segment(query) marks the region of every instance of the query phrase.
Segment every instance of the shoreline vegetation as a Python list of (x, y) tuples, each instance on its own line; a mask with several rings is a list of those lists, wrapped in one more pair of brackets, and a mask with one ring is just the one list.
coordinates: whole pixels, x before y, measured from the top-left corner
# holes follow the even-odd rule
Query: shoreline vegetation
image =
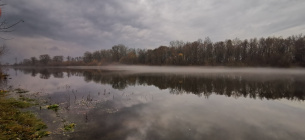
[[(21, 89), (9, 90), (5, 90), (1, 89), (0, 92), (0, 139), (18, 139), (22, 140), (29, 139), (39, 139), (46, 136), (50, 135), (50, 132), (45, 130), (48, 126), (32, 112), (24, 110), (27, 108), (34, 106), (36, 104), (34, 99), (31, 99), (24, 96), (21, 94), (28, 92), (28, 91)], [(10, 97), (10, 94), (19, 94), (19, 98)]]
[(203, 40), (199, 39), (193, 42), (171, 41), (168, 46), (163, 46), (153, 49), (141, 49), (129, 48), (122, 44), (116, 45), (109, 49), (103, 49), (92, 52), (86, 51), (83, 56), (75, 57), (68, 56), (66, 57), (60, 55), (51, 57), (49, 54), (42, 54), (37, 58), (33, 56), (28, 59), (25, 59), (21, 62), (14, 64), (16, 66), (36, 66), (40, 67), (49, 66), (100, 66), (112, 64), (141, 65), (172, 66), (218, 66), (241, 67), (305, 67), (305, 35), (299, 35), (297, 36), (291, 36), (286, 38), (278, 37), (256, 38), (241, 40), (237, 38), (232, 40), (230, 39), (223, 41), (212, 42), (208, 37)]
[[(73, 133), (76, 125), (75, 123), (63, 122), (61, 126), (60, 124), (57, 129), (48, 131), (48, 127), (46, 123), (40, 118), (36, 109), (33, 110), (33, 107), (41, 109), (49, 110), (55, 113), (60, 109), (60, 106), (56, 104), (50, 104), (39, 101), (35, 98), (31, 97), (31, 95), (28, 95), (29, 91), (20, 88), (14, 89), (11, 86), (7, 89), (0, 89), (0, 139), (6, 140), (13, 139), (28, 140), (39, 139), (50, 136), (54, 135), (55, 136), (61, 135), (65, 136), (69, 133)], [(59, 118), (54, 118), (50, 120), (53, 122), (59, 121), (60, 122)]]

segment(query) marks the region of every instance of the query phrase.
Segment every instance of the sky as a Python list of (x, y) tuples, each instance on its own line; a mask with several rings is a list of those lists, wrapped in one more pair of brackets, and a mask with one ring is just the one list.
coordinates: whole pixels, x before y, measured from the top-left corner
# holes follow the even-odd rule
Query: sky
[(88, 1), (82, 0), (1, 0), (0, 3), (5, 3), (6, 5), (1, 7), (2, 13), (0, 21), (5, 21), (9, 23), (13, 23), (23, 19), (26, 22), (16, 25), (13, 32), (6, 33), (0, 32), (0, 37), (9, 40), (0, 40), (1, 45), (5, 45), (9, 49), (8, 53), (0, 58), (1, 63), (15, 63), (16, 59), (21, 62), (24, 58), (29, 58), (33, 56), (38, 57), (42, 54), (70, 56), (82, 56), (85, 51), (94, 51), (104, 49), (110, 49), (113, 45), (123, 44), (130, 48), (138, 48), (151, 49), (156, 48), (162, 45), (169, 45), (169, 42), (174, 40), (193, 41), (209, 37), (213, 42), (236, 38), (245, 39), (273, 36), (278, 37), (280, 36), (285, 37), (305, 33), (305, 0), (186, 0), (92, 0)]

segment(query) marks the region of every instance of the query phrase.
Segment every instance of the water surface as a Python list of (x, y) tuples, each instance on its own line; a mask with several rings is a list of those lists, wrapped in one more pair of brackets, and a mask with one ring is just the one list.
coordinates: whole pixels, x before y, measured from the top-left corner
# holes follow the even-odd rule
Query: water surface
[[(57, 113), (44, 109), (38, 111), (38, 115), (49, 124), (49, 130), (54, 133), (48, 139), (125, 139), (130, 140), (155, 139), (193, 139), (197, 140), (206, 139), (299, 139), (305, 139), (305, 102), (305, 71), (301, 69), (262, 69), (238, 68), (232, 69), (228, 68), (180, 67), (134, 67), (113, 66), (109, 67), (89, 67), (51, 68), (46, 69), (40, 68), (29, 68), (9, 69), (8, 72), (12, 77), (9, 83), (32, 91), (30, 96), (38, 99), (46, 104), (52, 104), (56, 103), (60, 105), (60, 109)], [(74, 132), (64, 134), (59, 128), (67, 122), (73, 122), (77, 124)]]

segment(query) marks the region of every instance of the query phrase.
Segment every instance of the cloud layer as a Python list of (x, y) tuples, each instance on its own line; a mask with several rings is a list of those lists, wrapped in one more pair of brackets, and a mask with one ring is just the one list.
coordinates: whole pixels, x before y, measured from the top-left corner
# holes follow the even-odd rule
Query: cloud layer
[(22, 19), (26, 22), (17, 26), (13, 33), (1, 35), (7, 37), (12, 37), (15, 39), (4, 42), (10, 47), (10, 54), (3, 58), (6, 61), (11, 62), (12, 58), (19, 57), (22, 59), (47, 53), (51, 55), (79, 56), (85, 51), (91, 51), (111, 48), (112, 46), (120, 43), (133, 48), (153, 48), (163, 45), (168, 45), (168, 41), (177, 40), (192, 41), (209, 36), (214, 41), (229, 39), (237, 37), (243, 39), (255, 37), (280, 36), (289, 36), (303, 33), (305, 30), (305, 1), (299, 0), (271, 0), (267, 1), (261, 0), (192, 0), (186, 1), (180, 0), (170, 1), (156, 0), (152, 1), (144, 0), (131, 0), (127, 1), (113, 0), (93, 0), (89, 1), (75, 0), (54, 0), (50, 1), (32, 0), (7, 0), (2, 2), (8, 4), (4, 7), (2, 7), (3, 13), (2, 19), (13, 22)]

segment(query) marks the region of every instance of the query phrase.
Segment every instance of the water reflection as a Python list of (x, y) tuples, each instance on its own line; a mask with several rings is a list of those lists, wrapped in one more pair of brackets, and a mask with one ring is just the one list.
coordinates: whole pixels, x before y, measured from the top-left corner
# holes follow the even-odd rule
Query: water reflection
[[(261, 108), (265, 107), (256, 103), (251, 103), (255, 108), (248, 106), (234, 106), (234, 108), (240, 111), (234, 111), (233, 106), (224, 107), (220, 102), (219, 105), (201, 104), (200, 107), (196, 106), (182, 105), (180, 101), (176, 102), (170, 101), (171, 103), (164, 108), (164, 103), (144, 104), (139, 104), (128, 108), (124, 108), (118, 112), (113, 114), (105, 113), (98, 108), (94, 109), (89, 112), (89, 116), (95, 116), (94, 121), (88, 123), (91, 129), (86, 129), (80, 133), (75, 134), (72, 139), (106, 139), (124, 140), (128, 139), (137, 140), (157, 140), (161, 139), (178, 140), (196, 140), (209, 139), (213, 140), (226, 139), (246, 139), (250, 140), (265, 139), (303, 139), (304, 137), (302, 127), (289, 125), (285, 125), (287, 120), (292, 121), (280, 113), (272, 110), (278, 108), (269, 108), (262, 111), (255, 107)], [(295, 122), (301, 123), (304, 121), (300, 121), (300, 117), (297, 118)], [(201, 101), (192, 100), (192, 102), (197, 103)], [(291, 111), (287, 110), (287, 113), (296, 113)], [(253, 123), (252, 120), (258, 121)]]
[[(35, 92), (32, 96), (46, 104), (59, 104), (60, 108), (57, 114), (49, 110), (43, 109), (38, 112), (45, 122), (49, 122), (48, 126), (52, 132), (50, 139), (125, 139), (129, 140), (156, 139), (241, 139), (304, 139), (305, 135), (304, 117), (305, 109), (304, 98), (305, 76), (301, 74), (271, 74), (207, 73), (187, 74), (179, 73), (138, 73), (127, 71), (114, 71), (95, 69), (19, 69), (11, 70), (10, 74), (18, 73), (18, 76), (12, 77), (11, 82)], [(63, 136), (56, 132), (66, 120), (77, 124), (75, 132)], [(264, 98), (256, 101), (252, 98)]]
[(30, 74), (35, 77), (39, 74), (39, 77), (43, 79), (48, 79), (52, 76), (55, 78), (64, 78), (66, 73), (66, 77), (77, 76), (82, 76), (87, 83), (92, 81), (96, 83), (107, 84), (112, 85), (112, 88), (122, 90), (129, 86), (144, 85), (152, 85), (161, 89), (169, 89), (171, 94), (194, 94), (200, 96), (204, 96), (208, 98), (211, 94), (224, 95), (231, 97), (243, 97), (273, 99), (281, 99), (283, 98), (291, 100), (305, 100), (305, 82), (301, 79), (305, 79), (303, 75), (290, 75), (286, 76), (276, 75), (271, 76), (269, 75), (257, 75), (235, 74), (198, 74), (194, 75), (184, 74), (160, 74), (162, 73), (154, 74), (153, 73), (147, 74), (121, 72), (93, 69), (87, 69), (83, 70), (75, 69), (14, 69), (22, 71), (25, 74)]

